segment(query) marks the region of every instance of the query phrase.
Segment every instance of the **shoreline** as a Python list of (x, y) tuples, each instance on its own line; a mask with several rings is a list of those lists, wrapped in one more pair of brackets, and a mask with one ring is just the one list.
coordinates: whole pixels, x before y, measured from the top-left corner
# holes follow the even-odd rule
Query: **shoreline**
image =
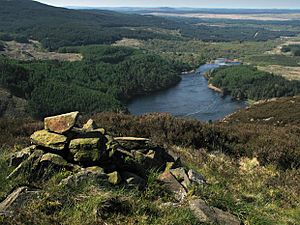
[(222, 94), (225, 92), (223, 90), (209, 83), (208, 84), (208, 88)]

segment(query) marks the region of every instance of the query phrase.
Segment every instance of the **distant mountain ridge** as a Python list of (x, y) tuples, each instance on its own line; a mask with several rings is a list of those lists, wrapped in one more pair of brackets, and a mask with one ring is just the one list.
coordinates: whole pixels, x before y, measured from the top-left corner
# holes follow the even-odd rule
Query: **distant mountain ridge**
[(166, 12), (185, 13), (197, 13), (228, 14), (266, 14), (277, 13), (275, 14), (282, 13), (300, 13), (300, 9), (246, 9), (240, 8), (242, 9), (220, 8), (204, 8), (182, 7), (91, 7), (85, 6), (87, 7), (81, 6), (66, 6), (66, 8), (73, 9), (90, 9), (105, 10), (109, 10), (123, 12), (132, 12), (139, 13), (148, 12), (146, 13), (153, 12), (163, 12), (168, 13)]
[(139, 30), (135, 31), (127, 27), (156, 26), (158, 27), (162, 25), (172, 26), (175, 23), (162, 18), (152, 16), (132, 15), (125, 14), (104, 10), (95, 12), (91, 11), (75, 10), (50, 6), (37, 2), (29, 0), (0, 0), (0, 33), (20, 33), (24, 35), (41, 41), (46, 48), (55, 49), (62, 46), (73, 45), (102, 44), (111, 43), (124, 37), (131, 38), (147, 39), (152, 38), (166, 38), (167, 35), (159, 34), (149, 31)]
[[(128, 13), (105, 10), (78, 10), (55, 7), (29, 0), (0, 0), (0, 41), (3, 34), (22, 35), (19, 39), (24, 40), (28, 38), (40, 41), (44, 47), (50, 50), (55, 50), (65, 46), (78, 46), (96, 44), (111, 44), (124, 38), (139, 39), (139, 40), (160, 39), (196, 39), (206, 41), (264, 41), (270, 39), (274, 39), (283, 36), (293, 36), (297, 33), (290, 31), (277, 31), (258, 28), (239, 26), (238, 29), (234, 28), (214, 27), (204, 25), (200, 25), (196, 22), (174, 18), (157, 17), (152, 15), (140, 15), (136, 13)], [(174, 10), (171, 8), (163, 8), (160, 10)], [(259, 30), (259, 36), (255, 35)]]

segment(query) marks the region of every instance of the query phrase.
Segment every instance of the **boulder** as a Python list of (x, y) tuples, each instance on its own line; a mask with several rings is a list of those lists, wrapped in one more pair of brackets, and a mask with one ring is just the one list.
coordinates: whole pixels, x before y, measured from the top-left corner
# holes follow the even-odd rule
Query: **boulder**
[(105, 174), (103, 169), (100, 167), (94, 166), (96, 167), (89, 167), (85, 168), (78, 172), (69, 176), (61, 181), (59, 185), (62, 186), (67, 186), (72, 187), (76, 186), (83, 181), (86, 182), (90, 180), (100, 180), (107, 179), (107, 175)]
[(120, 183), (121, 181), (122, 180), (120, 175), (119, 172), (116, 171), (108, 174), (107, 173), (108, 177), (108, 182), (114, 185), (116, 185)]
[(72, 155), (75, 162), (95, 162), (99, 160), (101, 151), (100, 148), (100, 138), (80, 138), (71, 140), (69, 145), (69, 149)]
[(78, 118), (79, 112), (72, 112), (70, 113), (64, 114), (56, 116), (48, 117), (44, 119), (44, 125), (45, 129), (56, 133), (62, 134), (72, 129), (76, 123)]
[(144, 179), (137, 175), (133, 173), (129, 172), (121, 172), (121, 176), (122, 180), (124, 180), (129, 186), (136, 187), (140, 190), (144, 189), (146, 186), (146, 181)]
[(205, 184), (207, 183), (206, 180), (203, 175), (202, 175), (191, 169), (188, 172), (188, 177), (192, 182), (202, 185), (200, 184)]
[(206, 204), (204, 200), (197, 198), (199, 199), (194, 199), (189, 201), (189, 206), (191, 210), (200, 223), (213, 224), (217, 224), (217, 222), (214, 211)]
[(204, 200), (197, 198), (198, 199), (193, 199), (189, 201), (189, 206), (191, 210), (199, 221), (201, 223), (217, 224), (222, 225), (239, 225), (241, 224), (238, 218), (234, 215), (230, 213), (214, 207), (210, 207), (206, 204)]
[(170, 172), (188, 191), (189, 186), (190, 188), (191, 183), (186, 173), (184, 168), (182, 166), (181, 168), (171, 169)]
[(61, 166), (63, 167), (68, 165), (68, 163), (62, 156), (55, 154), (51, 153), (47, 153), (43, 155), (40, 160), (40, 163), (45, 163), (54, 165)]
[(241, 223), (239, 219), (234, 215), (228, 212), (226, 212), (220, 209), (213, 207), (212, 208), (213, 212), (214, 211), (216, 219), (218, 224), (223, 225), (240, 225)]
[(67, 142), (67, 137), (64, 137), (66, 136), (60, 134), (52, 133), (46, 130), (39, 130), (41, 131), (36, 131), (35, 133), (31, 135), (31, 141), (38, 146), (40, 146), (48, 148), (59, 151), (64, 150)]
[(165, 188), (169, 191), (173, 193), (176, 200), (180, 201), (184, 200), (187, 195), (187, 193), (185, 189), (177, 180), (170, 172), (165, 172), (161, 174), (158, 179), (162, 182), (164, 183)]
[(15, 152), (15, 153), (11, 155), (9, 165), (10, 167), (14, 167), (19, 165), (19, 164), (25, 160), (33, 153), (36, 148), (36, 146), (34, 145), (32, 146), (31, 146), (21, 150), (22, 151)]

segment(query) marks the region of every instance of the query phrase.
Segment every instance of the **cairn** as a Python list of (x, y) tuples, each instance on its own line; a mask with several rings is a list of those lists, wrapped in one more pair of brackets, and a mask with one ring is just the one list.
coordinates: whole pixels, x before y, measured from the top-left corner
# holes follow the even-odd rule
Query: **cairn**
[[(105, 128), (99, 128), (92, 119), (88, 120), (83, 126), (78, 126), (78, 111), (51, 117), (44, 118), (44, 129), (33, 133), (30, 138), (33, 145), (13, 154), (10, 159), (10, 166), (16, 167), (6, 179), (11, 179), (20, 175), (35, 183), (43, 182), (50, 178), (56, 173), (62, 170), (70, 171), (71, 175), (61, 180), (59, 185), (70, 186), (75, 186), (79, 183), (90, 179), (117, 185), (122, 184), (142, 190), (147, 186), (147, 180), (150, 170), (160, 171), (161, 173), (158, 179), (169, 192), (173, 193), (174, 197), (179, 203), (188, 200), (190, 208), (201, 223), (225, 224), (240, 225), (238, 217), (214, 207), (209, 206), (200, 198), (191, 194), (195, 185), (206, 185), (207, 183), (204, 177), (193, 170), (186, 171), (181, 165), (180, 160), (173, 157), (164, 149), (152, 143), (150, 139), (146, 138), (128, 137), (114, 137), (106, 133)], [(39, 195), (40, 191), (31, 191), (30, 188), (25, 186), (17, 189), (8, 196), (0, 205), (0, 215), (8, 215), (8, 212), (12, 213), (19, 204), (25, 200)]]

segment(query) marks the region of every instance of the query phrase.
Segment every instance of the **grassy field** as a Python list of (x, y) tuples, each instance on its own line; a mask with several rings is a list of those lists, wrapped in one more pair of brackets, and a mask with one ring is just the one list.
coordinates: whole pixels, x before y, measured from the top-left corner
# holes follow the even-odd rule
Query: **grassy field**
[(300, 80), (300, 67), (292, 67), (276, 65), (271, 65), (267, 66), (258, 66), (257, 68), (260, 70), (282, 76), (289, 80)]

